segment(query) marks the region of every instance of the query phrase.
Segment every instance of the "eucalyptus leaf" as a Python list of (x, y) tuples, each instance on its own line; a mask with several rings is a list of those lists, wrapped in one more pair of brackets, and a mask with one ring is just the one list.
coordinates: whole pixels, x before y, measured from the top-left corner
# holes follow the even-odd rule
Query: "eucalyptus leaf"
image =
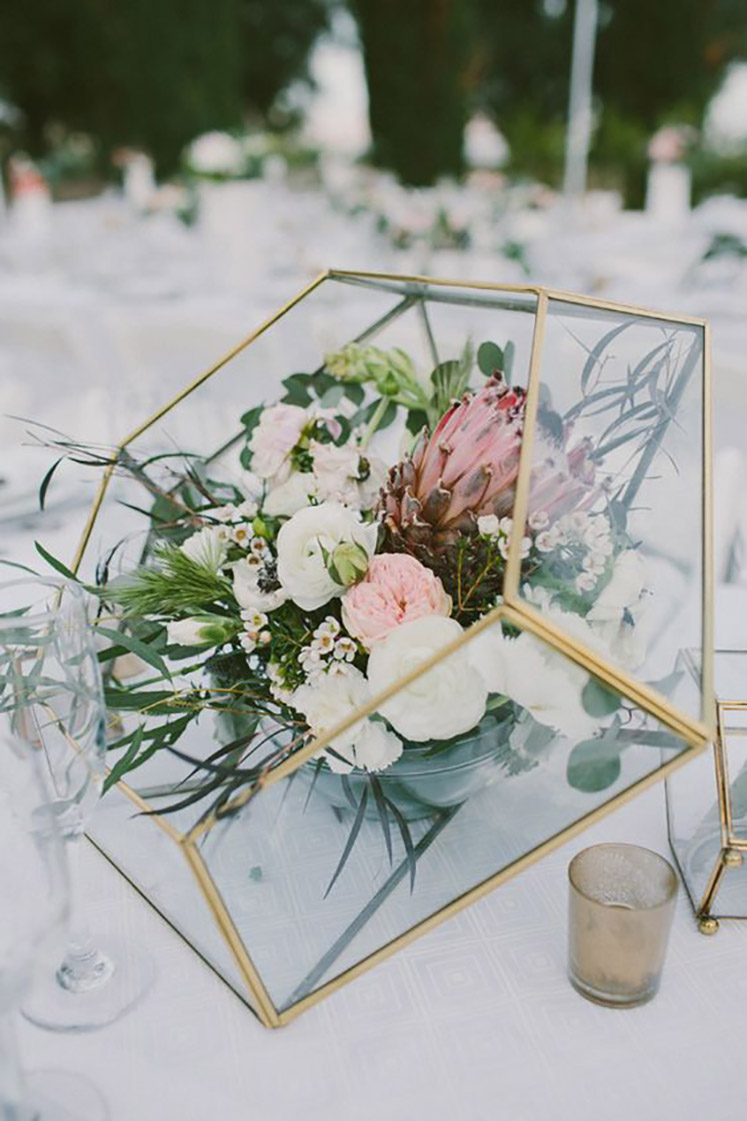
[(601, 719), (614, 713), (620, 706), (621, 701), (619, 695), (594, 678), (590, 678), (583, 689), (581, 697), (584, 710), (591, 716), (597, 719)]
[(487, 377), (498, 371), (505, 373), (505, 354), (501, 347), (494, 342), (486, 341), (479, 346), (477, 353), (477, 365), (481, 372)]
[(567, 766), (567, 781), (571, 787), (585, 793), (594, 793), (604, 790), (616, 782), (621, 773), (620, 746), (614, 739), (595, 738), (578, 743), (571, 751)]

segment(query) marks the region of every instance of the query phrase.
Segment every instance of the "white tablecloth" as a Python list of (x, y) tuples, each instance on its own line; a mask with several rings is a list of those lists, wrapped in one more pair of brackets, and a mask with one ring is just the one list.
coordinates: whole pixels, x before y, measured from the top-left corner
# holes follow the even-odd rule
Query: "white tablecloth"
[(650, 1005), (630, 1010), (606, 1010), (587, 1002), (571, 989), (565, 974), (567, 864), (575, 850), (599, 840), (629, 840), (667, 853), (662, 787), (657, 787), (507, 884), (278, 1031), (267, 1031), (90, 845), (85, 858), (90, 900), (98, 927), (151, 950), (158, 964), (158, 983), (143, 1002), (117, 1024), (92, 1034), (63, 1037), (22, 1025), (21, 1040), (26, 1066), (74, 1069), (95, 1080), (108, 1099), (112, 1121), (298, 1121), (463, 1121), (603, 1121), (695, 1121), (705, 1116), (744, 1117), (747, 1076), (744, 1061), (744, 1032), (747, 1021), (747, 924), (725, 924), (714, 938), (698, 934), (686, 899), (680, 896), (661, 993)]
[[(679, 901), (662, 991), (651, 1006), (614, 1012), (587, 1003), (572, 990), (565, 977), (566, 867), (573, 852), (603, 838), (633, 841), (667, 853), (662, 788), (655, 788), (494, 893), (277, 1032), (267, 1031), (92, 847), (85, 857), (91, 909), (98, 927), (151, 950), (158, 964), (158, 982), (145, 1001), (121, 1021), (97, 1033), (64, 1037), (21, 1025), (21, 1040), (26, 1067), (50, 1066), (83, 1072), (100, 1086), (109, 1102), (112, 1121), (427, 1121), (539, 1121), (699, 1121), (704, 1116), (742, 1118), (747, 1107), (744, 1031), (747, 1020), (747, 925), (725, 925), (714, 939), (698, 935), (685, 898)], [(70, 288), (71, 266), (61, 267), (49, 294), (9, 271), (0, 279), (18, 323), (17, 348), (27, 345), (21, 328), (49, 323), (54, 310), (71, 340), (69, 366), (63, 368), (56, 339), (41, 340), (40, 375), (5, 342), (0, 350), (9, 377), (3, 381), (2, 411), (27, 413), (91, 439), (91, 421), (101, 420), (101, 443), (122, 433), (107, 430), (114, 417), (146, 412), (176, 374), (147, 332), (152, 323), (173, 340), (186, 340), (179, 323), (190, 323), (189, 364), (197, 367), (258, 319), (257, 311), (282, 301), (267, 293), (226, 305), (190, 288), (199, 267), (174, 234), (174, 283), (181, 300), (151, 300), (147, 292), (111, 294), (90, 284)], [(740, 362), (720, 363), (715, 415), (722, 441), (741, 442), (746, 409)], [(11, 492), (32, 487), (40, 475), (37, 459), (19, 457), (17, 430), (5, 426), (2, 465)], [(71, 555), (64, 483), (58, 485), (40, 536), (60, 556)], [(14, 548), (5, 533), (0, 552), (24, 561), (33, 557), (32, 538), (42, 527), (13, 515)], [(747, 613), (730, 607), (726, 617), (739, 641)], [(743, 324), (733, 347), (722, 344), (721, 353), (743, 352)], [(295, 286), (287, 277), (276, 285), (286, 299)], [(106, 260), (102, 242), (95, 239), (96, 260)], [(372, 265), (364, 246), (356, 260)], [(139, 282), (139, 257), (129, 270)], [(598, 262), (601, 244), (586, 254)], [(341, 263), (331, 247), (327, 263)], [(185, 359), (173, 353), (179, 371)], [(204, 339), (194, 326), (207, 325)]]

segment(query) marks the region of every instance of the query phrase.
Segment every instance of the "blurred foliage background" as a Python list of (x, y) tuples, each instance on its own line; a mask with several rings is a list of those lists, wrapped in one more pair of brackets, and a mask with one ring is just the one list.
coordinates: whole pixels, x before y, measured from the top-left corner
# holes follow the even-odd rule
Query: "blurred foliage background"
[[(41, 158), (69, 132), (90, 136), (100, 175), (110, 175), (112, 153), (121, 146), (141, 148), (153, 156), (160, 177), (175, 173), (185, 144), (203, 131), (254, 126), (282, 131), (296, 123), (284, 94), (295, 83), (307, 81), (310, 51), (344, 0), (71, 0), (5, 0), (0, 11), (0, 95), (10, 108), (4, 119), (5, 151), (19, 147)], [(394, 170), (405, 184), (422, 185), (462, 171), (463, 126), (471, 113), (480, 108), (490, 115), (510, 144), (508, 171), (558, 186), (562, 173), (574, 6), (571, 0), (348, 0), (347, 6), (357, 20), (369, 96), (373, 162)], [(743, 0), (602, 0), (595, 67), (596, 120), (591, 158), (591, 185), (619, 187), (630, 206), (642, 203), (649, 137), (666, 122), (702, 127), (705, 110), (733, 60), (747, 59), (747, 3)], [(743, 154), (720, 155), (696, 145), (692, 155), (696, 197), (721, 188), (747, 195), (747, 161)]]

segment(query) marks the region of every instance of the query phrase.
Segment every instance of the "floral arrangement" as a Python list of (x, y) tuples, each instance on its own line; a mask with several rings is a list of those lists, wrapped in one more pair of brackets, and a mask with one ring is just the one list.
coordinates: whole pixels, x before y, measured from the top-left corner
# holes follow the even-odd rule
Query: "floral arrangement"
[[(111, 576), (117, 544), (100, 563), (95, 592), (119, 625), (99, 624), (110, 645), (100, 656), (108, 663), (107, 700), (112, 712), (143, 715), (111, 744), (122, 751), (107, 781), (113, 783), (160, 750), (173, 751), (195, 767), (197, 787), (182, 797), (178, 789), (164, 814), (207, 799), (205, 814), (221, 817), (243, 804), (271, 768), (353, 716), (461, 636), (501, 603), (525, 416), (525, 390), (510, 383), (514, 347), (487, 342), (422, 374), (405, 351), (352, 343), (327, 356), (320, 371), (286, 378), (284, 399), (251, 409), (242, 419), (241, 477), (227, 482), (217, 467), (177, 452), (167, 456), (170, 485), (152, 481), (151, 462), (137, 463), (127, 454), (117, 465), (154, 495), (143, 559), (134, 569)], [(337, 735), (300, 770), (310, 787), (354, 811), (354, 822), (335, 880), (366, 817), (379, 817), (391, 857), (390, 826), (397, 826), (412, 857), (411, 820), (458, 805), (490, 778), (531, 768), (562, 737), (571, 742), (567, 781), (581, 791), (597, 791), (617, 781), (624, 747), (648, 741), (664, 747), (669, 733), (651, 733), (635, 707), (528, 632), (495, 621)], [(643, 664), (648, 641), (646, 564), (626, 528), (625, 502), (600, 464), (607, 447), (573, 435), (579, 407), (560, 417), (546, 397), (540, 406), (521, 563), (523, 595), (549, 619), (581, 642), (632, 670)], [(476, 783), (456, 789), (446, 770), (437, 793), (399, 797), (393, 778), (413, 759), (429, 778), (451, 757), (471, 763)], [(184, 731), (207, 708), (223, 717), (224, 741), (205, 758), (192, 758), (177, 746)], [(118, 657), (135, 653), (151, 674), (125, 681), (117, 671)], [(400, 448), (387, 464), (380, 450), (394, 439)], [(627, 440), (625, 425), (614, 420), (615, 442)]]

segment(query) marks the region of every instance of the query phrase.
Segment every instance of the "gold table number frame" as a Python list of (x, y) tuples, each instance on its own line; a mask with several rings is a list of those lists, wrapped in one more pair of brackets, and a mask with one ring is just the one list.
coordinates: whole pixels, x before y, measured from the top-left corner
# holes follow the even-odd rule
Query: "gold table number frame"
[[(717, 695), (716, 704), (717, 719), (715, 736), (710, 751), (699, 759), (693, 770), (666, 780), (667, 821), (670, 845), (701, 933), (708, 935), (716, 933), (722, 921), (747, 920), (747, 800), (747, 701), (729, 698), (747, 682), (747, 651), (716, 649), (715, 654)], [(699, 663), (694, 651), (684, 651), (682, 659), (686, 674), (691, 678)]]
[[(709, 329), (705, 322), (542, 288), (331, 270), (321, 275), (124, 439), (101, 480), (73, 563), (82, 574), (111, 542), (106, 511), (120, 521), (126, 514), (117, 503), (117, 463), (130, 449), (175, 446), (170, 421), (208, 386), (217, 387), (211, 402), (220, 401), (221, 380), (282, 328), (291, 344), (304, 342), (318, 323), (313, 317), (294, 330), (294, 317), (323, 292), (326, 329), (345, 299), (376, 303), (373, 312), (333, 341), (404, 345), (397, 331), (420, 333), (425, 354), (437, 359), (445, 357), (442, 335), (470, 337), (473, 318), (515, 317), (527, 387), (526, 416), (502, 603), (450, 644), (328, 732), (271, 769), (263, 783), (234, 796), (232, 818), (173, 819), (162, 812), (169, 799), (161, 775), (144, 770), (108, 794), (90, 839), (238, 994), (266, 1026), (277, 1027), (516, 874), (703, 750), (714, 736)], [(298, 849), (298, 862), (308, 861), (315, 842), (324, 848), (326, 825), (296, 819), (296, 831), (307, 830), (302, 843), (294, 833), (277, 841), (277, 823), (288, 781), (331, 740), (481, 633), (504, 623), (529, 633), (588, 673), (592, 680), (625, 698), (668, 747), (631, 765), (608, 790), (570, 801), (565, 816), (537, 829), (525, 845), (500, 845), (490, 832), (497, 819), (488, 802), (461, 839), (459, 853), (472, 858), (464, 837), (472, 837), (475, 865), (465, 870), (447, 850), (448, 835), (457, 827), (440, 821), (422, 836), (425, 885), (408, 896), (404, 872), (376, 881), (377, 942), (366, 942), (355, 922), (361, 903), (330, 895), (327, 914), (345, 930), (348, 942), (335, 941), (301, 980), (288, 978), (288, 964), (326, 920), (321, 909), (309, 921), (304, 913), (308, 875), (286, 885), (281, 869), (294, 870), (288, 853)], [(670, 384), (672, 417), (686, 398), (694, 416), (691, 509), (697, 540), (691, 555), (700, 607), (696, 626), (701, 663), (697, 703), (678, 706), (660, 689), (565, 631), (529, 600), (520, 580), (521, 550), (527, 516), (538, 413), (550, 371), (559, 370), (551, 390), (560, 392), (569, 380), (562, 371), (589, 361), (590, 346), (582, 335), (592, 321), (603, 329), (610, 363), (635, 331), (652, 332), (676, 364)], [(245, 406), (278, 397), (262, 382), (272, 358), (268, 348), (253, 373), (241, 370), (232, 394), (244, 393)], [(257, 948), (252, 927), (277, 912), (285, 916)], [(366, 891), (365, 876), (381, 877), (380, 869), (362, 857), (354, 889)], [(658, 432), (641, 456), (647, 473), (666, 437)], [(241, 436), (231, 436), (207, 461), (229, 453)], [(275, 357), (278, 378), (313, 365), (289, 367)], [(252, 854), (275, 845), (263, 864)], [(544, 790), (540, 816), (552, 801)], [(244, 885), (248, 863), (256, 877)], [(192, 932), (200, 914), (201, 934)], [(350, 950), (363, 937), (359, 953)]]

